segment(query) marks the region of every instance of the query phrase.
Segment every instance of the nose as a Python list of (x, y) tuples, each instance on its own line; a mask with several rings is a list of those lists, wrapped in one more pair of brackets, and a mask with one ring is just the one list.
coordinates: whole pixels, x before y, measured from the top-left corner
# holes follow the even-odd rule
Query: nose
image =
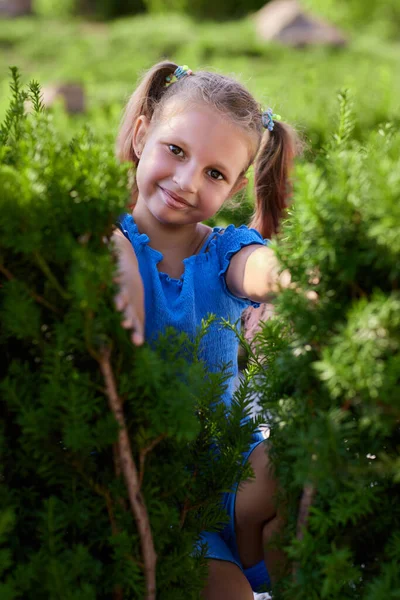
[(198, 191), (200, 180), (200, 175), (196, 166), (196, 165), (185, 164), (187, 165), (182, 165), (177, 170), (172, 180), (179, 186), (182, 191), (189, 193), (195, 193)]

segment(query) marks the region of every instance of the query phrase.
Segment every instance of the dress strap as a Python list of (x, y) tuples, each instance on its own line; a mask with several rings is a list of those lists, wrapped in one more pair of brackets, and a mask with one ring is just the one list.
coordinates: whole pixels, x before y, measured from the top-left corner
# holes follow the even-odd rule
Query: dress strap
[(198, 253), (199, 255), (208, 251), (208, 246), (210, 242), (213, 238), (215, 234), (219, 233), (219, 232), (221, 228), (219, 227), (215, 227), (209, 234), (205, 239)]

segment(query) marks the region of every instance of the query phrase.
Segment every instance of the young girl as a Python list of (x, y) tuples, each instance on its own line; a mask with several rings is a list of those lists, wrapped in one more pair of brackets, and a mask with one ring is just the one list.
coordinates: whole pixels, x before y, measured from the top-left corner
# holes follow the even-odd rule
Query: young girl
[[(289, 189), (288, 174), (296, 149), (296, 138), (288, 126), (274, 120), (271, 111), (262, 112), (258, 104), (247, 90), (233, 79), (205, 71), (194, 72), (166, 61), (154, 66), (145, 76), (128, 103), (117, 142), (119, 160), (132, 162), (137, 167), (132, 194), (133, 212), (122, 217), (115, 239), (119, 253), (119, 273), (120, 291), (116, 299), (117, 308), (124, 313), (123, 326), (133, 330), (132, 341), (140, 346), (144, 339), (150, 341), (168, 325), (194, 336), (202, 320), (210, 313), (236, 322), (246, 307), (264, 302), (291, 280), (287, 273), (280, 273), (275, 257), (263, 238), (273, 234), (285, 209)], [(231, 521), (220, 534), (204, 532), (204, 541), (208, 543), (209, 576), (202, 596), (208, 600), (253, 600), (252, 590), (278, 576), (282, 563), (281, 553), (268, 547), (268, 542), (281, 525), (274, 501), (276, 486), (260, 436), (243, 458), (250, 461), (256, 477), (240, 485), (240, 490), (224, 495), (224, 502)], [(246, 172), (254, 162), (256, 207), (251, 229), (245, 227), (211, 228), (202, 223), (218, 212), (225, 202), (247, 185)], [(232, 364), (231, 383), (222, 399), (229, 404), (237, 371), (238, 342), (234, 333), (221, 327), (216, 320), (205, 337), (204, 358), (210, 370), (217, 370), (221, 364)]]

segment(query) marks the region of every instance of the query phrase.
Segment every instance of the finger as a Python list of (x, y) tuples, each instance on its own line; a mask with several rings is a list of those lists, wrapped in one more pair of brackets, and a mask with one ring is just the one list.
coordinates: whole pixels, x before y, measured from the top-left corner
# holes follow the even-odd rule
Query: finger
[(143, 324), (141, 320), (136, 313), (134, 308), (129, 304), (124, 311), (124, 319), (121, 324), (123, 328), (129, 329), (133, 329), (137, 333), (143, 337)]
[(130, 320), (133, 331), (131, 338), (132, 342), (136, 345), (141, 345), (144, 341), (144, 324), (143, 319), (139, 318), (139, 316), (132, 310), (131, 316)]
[(124, 300), (121, 294), (118, 294), (118, 295), (114, 297), (114, 302), (115, 306), (118, 311), (122, 311), (122, 310), (124, 306)]
[(121, 322), (121, 326), (126, 329), (134, 329), (134, 322), (132, 318), (131, 317), (127, 317)]
[(137, 332), (134, 332), (131, 337), (131, 339), (134, 345), (139, 346), (141, 346), (144, 342), (144, 337), (141, 333)]
[(315, 303), (316, 302), (317, 302), (319, 298), (317, 293), (315, 291), (309, 290), (311, 291), (306, 292), (306, 298), (311, 301)]

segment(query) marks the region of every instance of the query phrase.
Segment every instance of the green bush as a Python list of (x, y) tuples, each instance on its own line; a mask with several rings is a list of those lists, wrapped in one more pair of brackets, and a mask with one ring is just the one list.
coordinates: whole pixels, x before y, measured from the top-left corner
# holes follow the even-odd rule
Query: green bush
[(382, 2), (379, 0), (371, 0), (367, 3), (362, 0), (305, 0), (304, 5), (317, 14), (324, 15), (334, 23), (355, 32), (362, 28), (368, 28), (371, 33), (375, 30), (389, 34), (392, 38), (397, 39), (400, 28), (400, 5), (398, 0), (386, 0)]
[(165, 12), (176, 11), (182, 11), (198, 19), (207, 20), (232, 20), (246, 15), (264, 6), (266, 2), (262, 0), (225, 0), (225, 2), (208, 0), (145, 0), (150, 11), (152, 10)]
[[(96, 139), (87, 127), (68, 140), (59, 135), (48, 114), (42, 110), (39, 86), (33, 81), (27, 90), (21, 88), (18, 72), (13, 69), (12, 100), (0, 132), (0, 323), (0, 443), (1, 463), (0, 514), (0, 596), (2, 600), (33, 599), (103, 600), (112, 598), (137, 599), (144, 597), (147, 561), (143, 558), (142, 543), (128, 490), (125, 458), (130, 455), (136, 465), (138, 482), (133, 483), (134, 497), (146, 506), (157, 556), (157, 595), (168, 600), (198, 599), (205, 575), (204, 547), (194, 550), (202, 529), (216, 530), (226, 517), (220, 507), (220, 497), (240, 476), (241, 452), (248, 446), (252, 425), (240, 425), (248, 405), (246, 384), (242, 387), (231, 410), (218, 402), (226, 377), (225, 372), (209, 374), (198, 357), (198, 347), (209, 325), (205, 323), (196, 341), (167, 330), (154, 348), (132, 346), (128, 332), (120, 326), (121, 315), (114, 310), (114, 265), (109, 240), (113, 224), (128, 202), (127, 168), (115, 162), (112, 138)], [(122, 413), (132, 451), (123, 450), (118, 419)], [(25, 113), (27, 100), (32, 104), (32, 113)]]
[[(383, 600), (400, 596), (400, 399), (398, 391), (400, 367), (400, 263), (398, 259), (400, 250), (400, 136), (397, 129), (389, 125), (370, 132), (367, 143), (361, 144), (353, 138), (354, 120), (347, 94), (342, 94), (340, 123), (332, 141), (313, 164), (304, 164), (297, 169), (294, 205), (276, 247), (283, 266), (290, 269), (297, 288), (285, 291), (277, 301), (276, 317), (267, 323), (260, 337), (260, 353), (267, 358), (267, 371), (253, 366), (261, 401), (271, 424), (271, 454), (282, 488), (281, 503), (287, 507), (288, 523), (284, 544), (293, 563), (293, 571), (275, 597), (287, 600), (340, 599)], [(317, 292), (317, 300), (307, 298), (307, 291)]]
[(76, 0), (76, 7), (75, 9), (77, 13), (99, 18), (100, 19), (111, 19), (122, 16), (135, 14), (143, 12), (145, 9), (145, 0)]

